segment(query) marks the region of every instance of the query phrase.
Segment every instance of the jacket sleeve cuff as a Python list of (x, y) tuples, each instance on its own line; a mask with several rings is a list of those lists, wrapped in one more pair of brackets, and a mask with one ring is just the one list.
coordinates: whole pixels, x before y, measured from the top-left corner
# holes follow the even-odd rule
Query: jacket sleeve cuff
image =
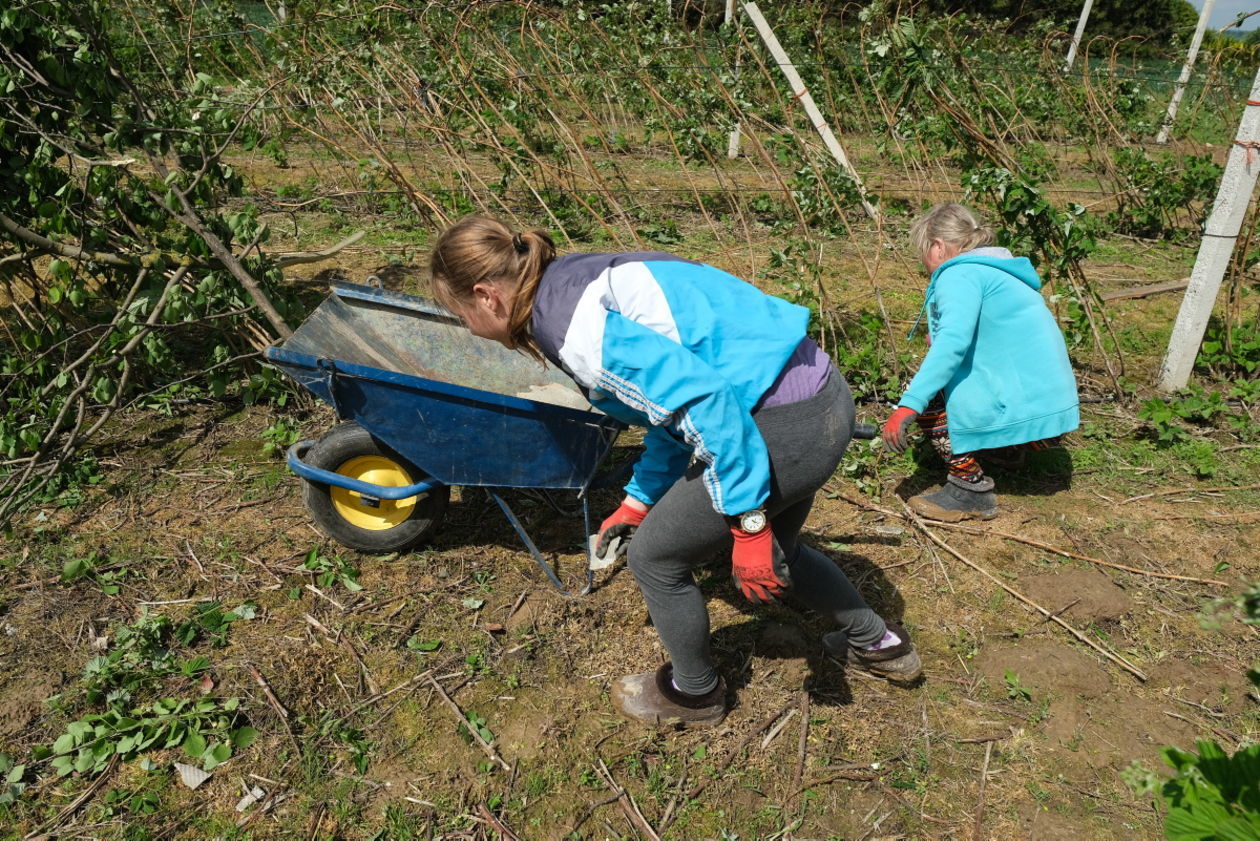
[(912, 409), (917, 414), (921, 414), (927, 406), (928, 401), (906, 392), (901, 398), (898, 405)]

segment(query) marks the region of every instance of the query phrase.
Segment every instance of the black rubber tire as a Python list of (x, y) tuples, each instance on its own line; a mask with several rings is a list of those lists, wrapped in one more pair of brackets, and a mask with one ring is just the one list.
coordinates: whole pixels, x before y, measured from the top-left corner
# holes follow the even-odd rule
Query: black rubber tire
[[(409, 515), (395, 525), (381, 528), (364, 528), (349, 521), (338, 509), (333, 494), (343, 492), (324, 483), (303, 480), (303, 501), (317, 527), (326, 535), (349, 548), (368, 553), (387, 553), (407, 550), (429, 537), (442, 523), (450, 494), (449, 485), (438, 486), (416, 501)], [(318, 440), (306, 453), (303, 459), (308, 465), (339, 473), (343, 466), (358, 458), (373, 457), (386, 460), (410, 479), (408, 483), (420, 482), (426, 475), (376, 439), (357, 423), (347, 422), (335, 427)]]

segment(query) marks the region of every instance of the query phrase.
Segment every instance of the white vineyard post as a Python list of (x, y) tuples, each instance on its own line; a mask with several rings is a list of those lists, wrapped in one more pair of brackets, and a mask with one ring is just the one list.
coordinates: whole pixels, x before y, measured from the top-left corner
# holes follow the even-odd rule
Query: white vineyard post
[(1204, 7), (1200, 15), (1189, 49), (1186, 60), (1180, 74), (1166, 114), (1155, 141), (1160, 144), (1167, 143), (1169, 136), (1180, 102), (1194, 66), (1210, 14), (1216, 0), (1205, 0)]
[(1074, 35), (1070, 44), (1069, 49), (1065, 62), (1064, 71), (1071, 71), (1077, 51), (1092, 8), (1093, 0), (1085, 0)]
[(798, 99), (826, 147), (850, 176), (863, 196), (861, 202), (865, 211), (871, 219), (879, 221), (879, 211), (864, 198), (865, 190), (862, 180), (852, 165), (789, 58), (755, 2), (743, 2), (742, 7), (758, 31), (787, 80), (794, 98)]
[(1205, 225), (1200, 247), (1155, 385), (1165, 392), (1176, 391), (1187, 384), (1218, 293), (1231, 258), (1255, 186), (1260, 163), (1260, 70), (1258, 70), (1230, 152), (1213, 207)]
[[(741, 138), (741, 125), (737, 120), (729, 133), (727, 153), (727, 158), (736, 158), (740, 154)], [(735, 18), (736, 6), (736, 0), (726, 0), (724, 21), (729, 27)], [(734, 62), (734, 72), (737, 77), (740, 69), (738, 57), (739, 43), (737, 39), (736, 44), (736, 52)]]

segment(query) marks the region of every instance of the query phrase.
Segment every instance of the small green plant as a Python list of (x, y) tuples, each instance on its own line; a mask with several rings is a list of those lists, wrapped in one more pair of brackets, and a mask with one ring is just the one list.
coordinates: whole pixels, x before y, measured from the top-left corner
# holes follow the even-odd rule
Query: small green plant
[(23, 764), (15, 764), (8, 755), (0, 753), (0, 803), (0, 807), (12, 806), (27, 787), (23, 780), (27, 767)]
[(1007, 693), (1008, 697), (1014, 700), (1020, 700), (1027, 703), (1031, 703), (1033, 698), (1031, 691), (1022, 685), (1020, 676), (1008, 669), (1004, 671), (1004, 681), (1007, 687)]
[(130, 570), (108, 563), (108, 558), (91, 551), (86, 557), (68, 559), (63, 565), (61, 576), (62, 582), (69, 582), (84, 578), (93, 580), (106, 595), (114, 595), (120, 592), (122, 581), (130, 575)]
[[(1210, 324), (1207, 329), (1196, 360), (1196, 365), (1207, 370), (1215, 376), (1225, 378), (1238, 375), (1252, 377), (1260, 368), (1260, 321), (1252, 320), (1230, 328), (1219, 324)], [(1257, 380), (1251, 379), (1253, 385)]]
[(648, 242), (659, 245), (673, 245), (683, 242), (685, 237), (679, 229), (677, 222), (671, 219), (666, 219), (651, 223), (642, 228), (637, 229), (637, 233)]
[(409, 638), (406, 642), (406, 647), (411, 650), (423, 652), (431, 652), (436, 651), (441, 648), (442, 644), (441, 640), (425, 640), (416, 635)]
[(229, 627), (235, 621), (253, 619), (257, 613), (257, 605), (249, 601), (231, 610), (225, 611), (219, 601), (206, 601), (198, 604), (192, 617), (178, 624), (173, 631), (174, 638), (184, 645), (190, 645), (203, 635), (209, 638), (214, 648), (226, 646)]
[(155, 813), (160, 803), (158, 793), (151, 791), (131, 791), (120, 788), (112, 788), (102, 797), (101, 817), (106, 819), (128, 815), (147, 815)]
[(1145, 401), (1138, 411), (1138, 416), (1149, 423), (1157, 445), (1164, 449), (1188, 440), (1192, 437), (1185, 424), (1205, 425), (1214, 424), (1220, 417), (1230, 414), (1230, 409), (1220, 391), (1208, 391), (1198, 385), (1192, 385), (1169, 398), (1154, 397)]
[(860, 441), (854, 440), (845, 452), (840, 465), (840, 473), (857, 487), (859, 492), (878, 501), (881, 497), (883, 486), (878, 470), (882, 448), (873, 441)]
[(313, 548), (307, 553), (303, 564), (304, 568), (314, 573), (317, 585), (328, 587), (338, 582), (348, 590), (355, 592), (362, 590), (364, 585), (358, 584), (359, 570), (344, 559), (339, 556), (328, 556), (321, 553), (318, 548)]
[[(488, 726), (488, 722), (483, 716), (470, 709), (466, 714), (467, 721), (480, 738), (487, 743), (493, 742), (495, 736)], [(457, 731), (466, 742), (472, 743), (474, 739), (472, 733), (464, 722), (460, 722)]]
[(158, 615), (143, 615), (134, 623), (113, 628), (113, 644), (107, 653), (93, 657), (85, 664), (81, 682), (87, 702), (94, 705), (104, 704), (119, 710), (132, 702), (136, 693), (156, 688), (168, 676), (194, 677), (209, 668), (209, 661), (205, 657), (180, 658), (175, 649), (176, 634), (170, 618)]
[(37, 760), (49, 760), (52, 767), (61, 777), (72, 773), (94, 776), (104, 770), (116, 756), (125, 762), (146, 751), (182, 747), (187, 755), (200, 761), (204, 770), (210, 770), (230, 758), (234, 749), (247, 747), (257, 737), (257, 730), (240, 724), (239, 699), (231, 698), (221, 703), (211, 699), (192, 700), (167, 698), (132, 709), (125, 713), (113, 710), (99, 714), (91, 714), (70, 723), (50, 747), (37, 748), (32, 755)]
[(302, 433), (300, 427), (296, 422), (283, 418), (279, 418), (262, 432), (263, 445), (262, 449), (264, 454), (270, 456), (283, 456), (288, 448), (299, 441)]

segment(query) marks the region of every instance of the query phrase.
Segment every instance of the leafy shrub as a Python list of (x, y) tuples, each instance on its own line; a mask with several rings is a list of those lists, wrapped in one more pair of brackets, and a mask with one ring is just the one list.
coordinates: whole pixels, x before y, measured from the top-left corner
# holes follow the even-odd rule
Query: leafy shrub
[(1260, 322), (1253, 320), (1234, 327), (1231, 331), (1218, 324), (1209, 325), (1196, 360), (1197, 365), (1222, 378), (1240, 374), (1249, 376), (1255, 374), (1260, 366)]
[[(1169, 153), (1153, 158), (1141, 149), (1119, 147), (1113, 153), (1113, 160), (1122, 188), (1119, 192), (1117, 209), (1107, 214), (1107, 219), (1116, 231), (1144, 237), (1185, 236), (1198, 232), (1204, 221), (1224, 168), (1211, 161), (1211, 156), (1186, 156), (1179, 160)], [(1184, 228), (1178, 224), (1183, 214), (1189, 221)]]
[(1157, 397), (1146, 400), (1138, 411), (1138, 416), (1150, 423), (1158, 445), (1165, 448), (1190, 439), (1190, 435), (1185, 424), (1208, 425), (1231, 411), (1219, 391), (1205, 391), (1201, 386), (1193, 385), (1170, 398)]

